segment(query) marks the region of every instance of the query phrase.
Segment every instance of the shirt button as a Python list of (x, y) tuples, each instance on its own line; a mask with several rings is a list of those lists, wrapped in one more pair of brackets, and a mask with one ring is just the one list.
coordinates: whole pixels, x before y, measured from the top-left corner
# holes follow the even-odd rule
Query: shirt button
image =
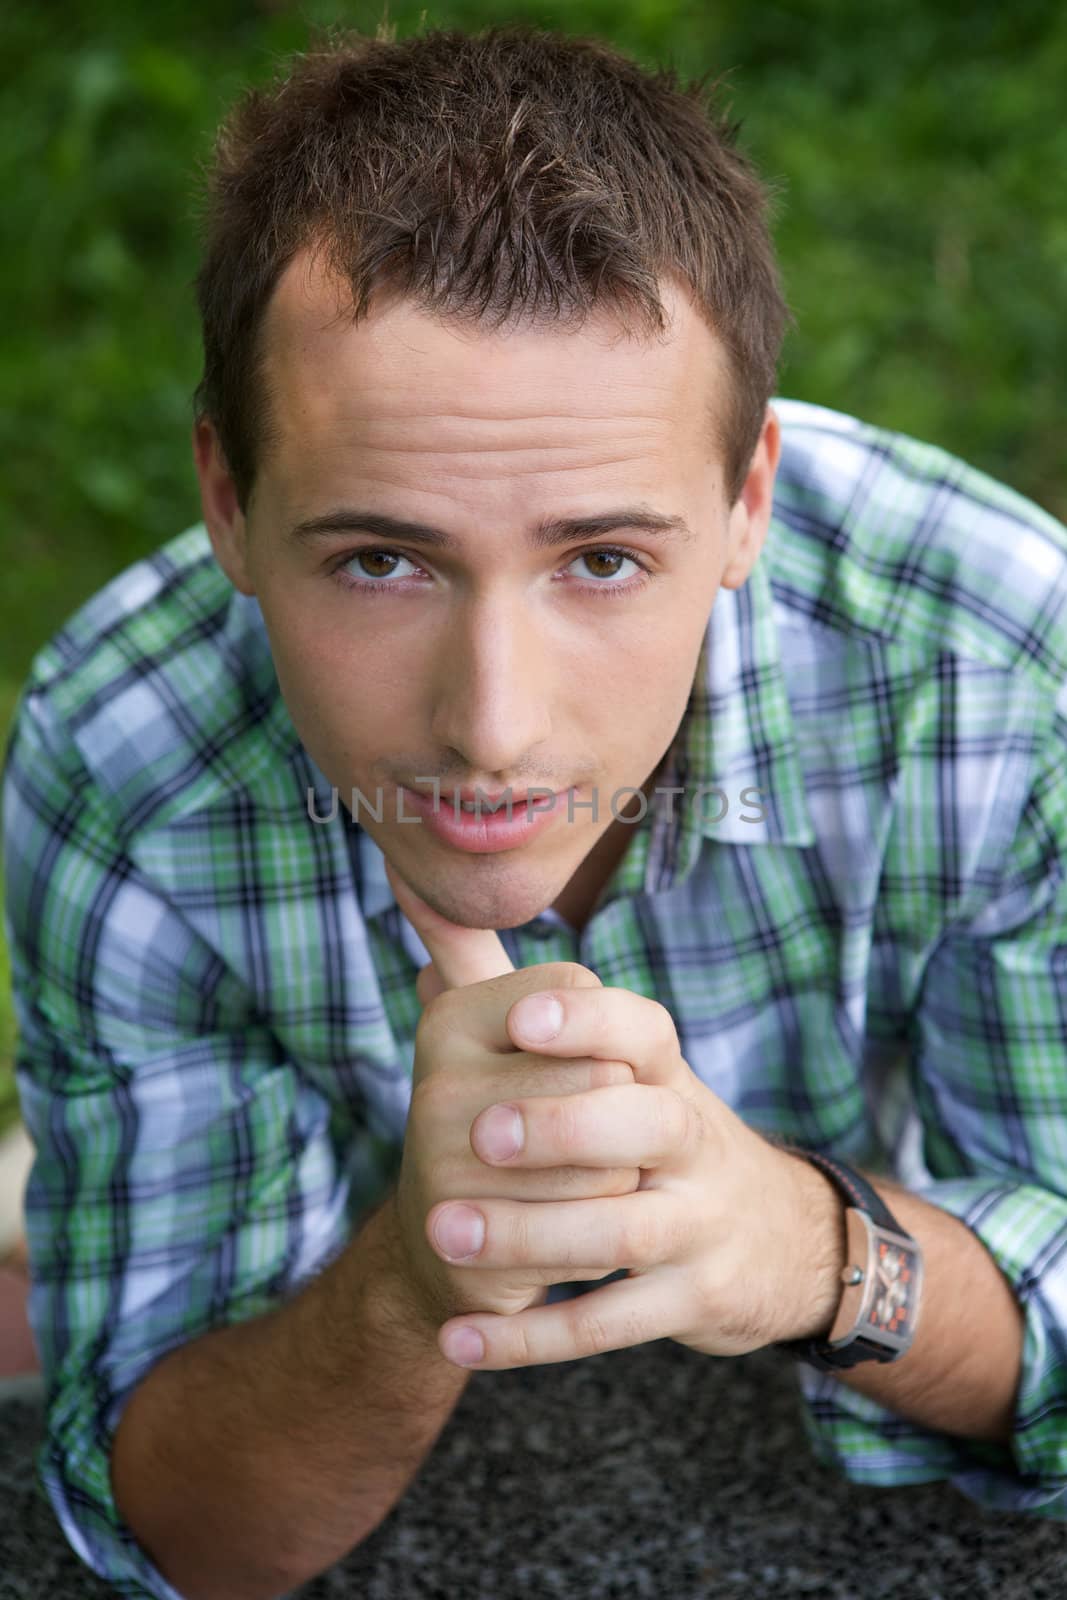
[(528, 930), (531, 937), (543, 941), (551, 938), (561, 930), (544, 920), (539, 918), (533, 921)]

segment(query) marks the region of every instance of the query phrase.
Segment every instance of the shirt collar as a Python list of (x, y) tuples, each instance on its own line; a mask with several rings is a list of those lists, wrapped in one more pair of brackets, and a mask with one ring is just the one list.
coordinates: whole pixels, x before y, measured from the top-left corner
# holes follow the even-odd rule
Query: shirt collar
[[(807, 803), (795, 727), (786, 687), (772, 578), (774, 547), (781, 530), (773, 515), (763, 548), (745, 583), (735, 589), (719, 588), (704, 636), (687, 711), (677, 734), (681, 772), (673, 781), (687, 788), (680, 800), (687, 810), (694, 807), (691, 835), (736, 844), (812, 845), (816, 837)], [(752, 788), (759, 793), (742, 800), (742, 792)], [(720, 821), (716, 819), (725, 802), (728, 808)]]

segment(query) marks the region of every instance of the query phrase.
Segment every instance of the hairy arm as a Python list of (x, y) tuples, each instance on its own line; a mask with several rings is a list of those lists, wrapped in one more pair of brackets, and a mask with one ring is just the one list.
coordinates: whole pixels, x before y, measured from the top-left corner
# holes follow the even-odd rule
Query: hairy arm
[(470, 1378), (438, 1353), (435, 1329), (421, 1319), (407, 1293), (390, 1195), (335, 1259), (287, 1303), (262, 1316), (206, 1334), (166, 1354), (134, 1391), (115, 1434), (111, 1468), (116, 1504), (163, 1575), (189, 1600), (272, 1600), (333, 1565), (374, 1530), (398, 1501), (435, 1443)]

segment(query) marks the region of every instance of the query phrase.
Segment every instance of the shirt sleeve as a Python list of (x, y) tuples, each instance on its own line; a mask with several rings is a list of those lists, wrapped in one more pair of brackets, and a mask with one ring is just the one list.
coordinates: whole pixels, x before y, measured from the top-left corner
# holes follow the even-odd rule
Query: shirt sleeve
[(343, 1247), (348, 1232), (346, 1183), (334, 1159), (326, 1100), (289, 1063), (233, 975), (117, 843), (108, 806), (49, 707), (47, 696), (25, 692), (5, 754), (3, 780), (4, 916), (18, 1031), (16, 1069), (22, 1112), (37, 1151), (26, 1189), (26, 1220), (31, 1270), (29, 1315), (45, 1382), (45, 1436), (35, 1459), (40, 1479), (73, 1551), (118, 1593), (183, 1600), (157, 1569), (117, 1509), (110, 1480), (110, 1447), (125, 1405), (136, 1385), (165, 1353), (215, 1328), (257, 1316), (278, 1303)]
[[(1067, 690), (1060, 695), (1010, 847), (981, 902), (945, 932), (928, 963), (909, 1051), (909, 1077), (923, 1135), (923, 1164), (931, 1182), (908, 1185), (921, 1197), (956, 1216), (978, 1236), (1008, 1281), (1025, 1314), (1025, 1339), (1010, 1447), (924, 1430), (806, 1364), (798, 1363), (806, 1430), (817, 1457), (855, 1481), (883, 1485), (949, 1479), (967, 1498), (984, 1507), (1067, 1521), (1067, 874)], [(973, 1307), (973, 1338), (982, 1340), (982, 1306)]]

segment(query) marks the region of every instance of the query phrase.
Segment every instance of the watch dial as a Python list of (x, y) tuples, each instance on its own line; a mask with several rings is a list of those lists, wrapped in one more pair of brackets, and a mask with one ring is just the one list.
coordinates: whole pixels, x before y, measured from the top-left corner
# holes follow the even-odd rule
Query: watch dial
[(876, 1287), (868, 1319), (869, 1323), (896, 1334), (901, 1334), (906, 1330), (913, 1300), (915, 1273), (912, 1252), (879, 1239), (877, 1252), (876, 1275)]

